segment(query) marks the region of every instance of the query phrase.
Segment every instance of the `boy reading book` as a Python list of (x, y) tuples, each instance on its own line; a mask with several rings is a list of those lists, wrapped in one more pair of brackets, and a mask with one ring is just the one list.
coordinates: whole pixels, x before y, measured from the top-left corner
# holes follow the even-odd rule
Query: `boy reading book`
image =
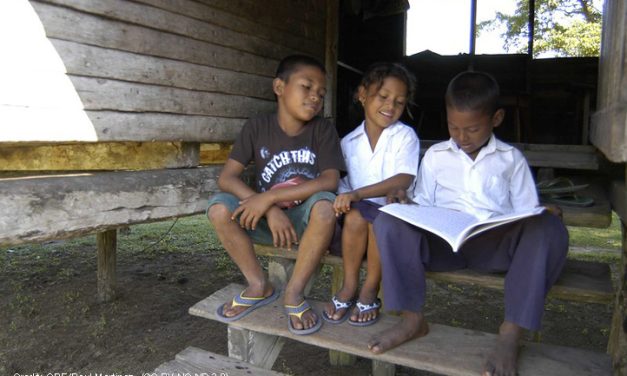
[[(367, 345), (375, 353), (381, 353), (404, 342), (428, 334), (428, 326), (422, 312), (425, 301), (425, 270), (444, 271), (465, 268), (493, 272), (500, 271), (507, 272), (505, 279), (505, 315), (493, 350), (487, 355), (482, 375), (516, 375), (518, 348), (524, 329), (536, 330), (540, 328), (545, 296), (558, 277), (564, 264), (568, 248), (568, 233), (558, 216), (545, 212), (496, 227), (468, 239), (456, 253), (444, 239), (384, 212), (373, 223), (381, 258), (386, 309), (400, 311), (402, 319), (396, 326), (375, 336)], [(535, 185), (528, 166), (522, 154), (515, 148), (495, 138), (493, 129), (501, 124), (505, 112), (497, 106), (499, 91), (498, 84), (489, 74), (478, 72), (462, 72), (450, 82), (445, 95), (449, 140), (432, 146), (426, 153), (422, 161), (413, 200), (419, 205), (447, 208), (470, 214), (480, 219), (485, 219), (499, 215), (530, 210), (539, 206)], [(390, 194), (389, 198), (407, 202), (405, 191)]]

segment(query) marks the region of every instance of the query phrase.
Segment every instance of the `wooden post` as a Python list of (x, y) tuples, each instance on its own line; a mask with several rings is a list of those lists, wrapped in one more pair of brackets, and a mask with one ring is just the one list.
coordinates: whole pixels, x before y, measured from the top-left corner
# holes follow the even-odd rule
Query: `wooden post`
[[(625, 212), (624, 207), (618, 209), (621, 219), (622, 243), (622, 252), (621, 263), (619, 267), (619, 276), (614, 309), (611, 327), (610, 337), (608, 343), (608, 352), (612, 357), (614, 375), (623, 375), (627, 374), (627, 281), (627, 231), (626, 218), (623, 218)], [(627, 200), (627, 191), (623, 191), (623, 205)]]
[[(336, 366), (350, 366), (355, 364), (356, 360), (356, 356), (338, 351), (334, 350), (329, 350), (329, 360), (331, 365)], [(335, 264), (331, 267), (333, 268), (331, 282), (331, 292), (332, 294), (336, 292), (341, 288), (343, 280), (343, 266), (339, 264)], [(346, 314), (350, 315), (350, 312), (346, 313)]]
[(117, 230), (113, 229), (97, 233), (98, 260), (97, 263), (97, 280), (98, 302), (107, 302), (113, 300), (115, 293), (116, 250), (117, 246)]
[(228, 328), (228, 353), (229, 357), (235, 358), (249, 363), (265, 369), (271, 369), (285, 342), (285, 338), (283, 337), (266, 334), (244, 329), (237, 328), (230, 326)]

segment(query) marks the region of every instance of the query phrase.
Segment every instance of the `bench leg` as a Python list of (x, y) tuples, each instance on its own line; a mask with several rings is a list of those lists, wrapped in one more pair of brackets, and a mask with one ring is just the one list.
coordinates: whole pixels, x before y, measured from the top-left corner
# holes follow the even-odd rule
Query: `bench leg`
[(608, 353), (612, 356), (614, 372), (615, 375), (623, 375), (627, 374), (627, 277), (627, 227), (625, 223), (621, 221), (622, 239), (622, 253), (621, 264), (619, 265), (620, 275), (617, 290), (613, 316), (612, 321), (610, 336), (608, 344)]
[[(284, 258), (272, 258), (268, 264), (268, 269), (269, 279), (275, 288), (283, 289), (287, 284), (290, 278), (294, 268), (295, 260)], [(320, 264), (317, 270), (307, 284), (304, 290), (305, 297), (310, 292), (315, 280), (315, 276), (319, 273), (321, 266)]]
[(228, 326), (228, 355), (233, 358), (238, 359), (265, 369), (271, 369), (286, 340), (282, 337), (256, 332), (250, 330), (237, 328)]
[[(329, 350), (329, 361), (332, 366), (351, 366), (355, 364), (357, 357), (351, 354), (345, 353), (339, 351), (333, 350)], [(343, 265), (332, 265), (331, 290), (331, 295), (337, 291), (341, 288), (343, 281)]]
[(115, 291), (116, 254), (117, 242), (117, 230), (113, 229), (97, 233), (97, 293), (99, 302), (107, 302), (114, 299)]
[(394, 364), (376, 360), (372, 360), (372, 375), (375, 376), (394, 376), (395, 374), (395, 366)]

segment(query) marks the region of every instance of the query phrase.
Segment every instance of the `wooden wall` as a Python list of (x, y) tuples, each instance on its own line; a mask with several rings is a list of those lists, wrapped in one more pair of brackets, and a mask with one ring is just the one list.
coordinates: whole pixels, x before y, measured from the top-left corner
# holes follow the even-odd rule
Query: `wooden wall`
[(592, 142), (613, 162), (627, 162), (627, 156), (627, 9), (627, 3), (623, 0), (606, 0), (605, 4), (599, 74), (598, 99), (597, 112), (593, 114), (592, 120), (591, 137)]
[(204, 212), (208, 195), (215, 192), (220, 165), (197, 168), (203, 160), (218, 163), (225, 160), (231, 143), (248, 117), (275, 110), (275, 102), (271, 84), (278, 61), (287, 54), (302, 53), (317, 57), (328, 65), (335, 62), (336, 24), (327, 22), (327, 12), (337, 18), (338, 0), (2, 0), (0, 4), (0, 158), (0, 245), (23, 243), (75, 236), (131, 224), (158, 220)]
[[(269, 0), (261, 2), (253, 0), (98, 0), (14, 0), (0, 4), (0, 14), (4, 14), (3, 45), (10, 45), (8, 53), (3, 52), (3, 84), (0, 88), (0, 145), (10, 145), (15, 153), (13, 159), (6, 150), (0, 158), (0, 169), (28, 169), (24, 161), (29, 159), (23, 147), (41, 143), (57, 145), (80, 142), (189, 142), (198, 143), (231, 141), (247, 117), (274, 110), (275, 106), (271, 83), (278, 61), (290, 53), (306, 53), (325, 61), (326, 0)], [(110, 162), (124, 167), (124, 160)], [(58, 169), (62, 169), (62, 160), (57, 160)], [(13, 19), (13, 29), (6, 25)]]

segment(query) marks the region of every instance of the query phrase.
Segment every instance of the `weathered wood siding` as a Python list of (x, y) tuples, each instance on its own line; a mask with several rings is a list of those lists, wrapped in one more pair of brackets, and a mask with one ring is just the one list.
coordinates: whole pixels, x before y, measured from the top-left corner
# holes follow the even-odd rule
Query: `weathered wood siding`
[[(126, 141), (175, 141), (216, 142), (232, 140), (247, 117), (274, 110), (275, 105), (270, 83), (278, 61), (287, 54), (303, 53), (315, 56), (324, 61), (325, 47), (325, 0), (267, 1), (243, 0), (132, 0), (13, 0), (0, 4), (1, 21), (20, 19), (18, 30), (3, 30), (2, 42), (11, 39), (9, 54), (3, 51), (2, 74), (6, 80), (0, 88), (0, 143), (32, 143)], [(79, 95), (79, 106), (62, 101), (59, 92), (69, 88)], [(25, 51), (45, 46), (28, 61), (24, 61)], [(43, 59), (60, 59), (61, 64), (53, 66)], [(27, 32), (33, 35), (30, 39), (20, 40)]]
[(627, 162), (627, 3), (623, 0), (606, 0), (604, 12), (603, 30), (600, 61), (597, 112), (592, 115), (592, 126), (590, 136), (592, 142), (613, 162)]

